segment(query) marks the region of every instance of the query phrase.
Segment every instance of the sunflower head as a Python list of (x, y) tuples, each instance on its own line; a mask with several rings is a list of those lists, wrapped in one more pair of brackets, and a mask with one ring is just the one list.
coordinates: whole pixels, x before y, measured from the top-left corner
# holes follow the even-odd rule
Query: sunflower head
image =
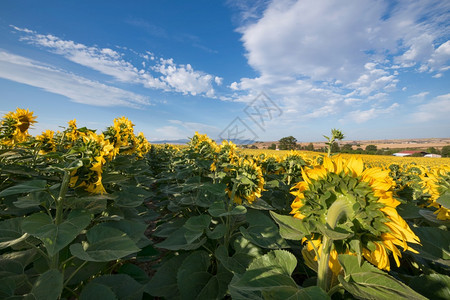
[(245, 200), (249, 203), (251, 203), (261, 196), (262, 191), (264, 191), (264, 186), (265, 182), (263, 176), (261, 167), (257, 165), (255, 161), (248, 159), (241, 158), (240, 160), (236, 162), (235, 167), (227, 169), (231, 177), (234, 177), (235, 179), (229, 183), (226, 190), (230, 198), (233, 196), (233, 189), (234, 191), (234, 196), (233, 201), (238, 204), (242, 204), (243, 200)]
[(432, 207), (436, 209), (435, 213), (438, 219), (443, 220), (450, 220), (450, 210), (438, 203), (438, 199), (443, 196), (450, 194), (450, 166), (445, 165), (435, 168), (433, 168), (427, 172), (424, 172), (420, 177), (421, 180), (420, 183), (422, 190), (428, 197), (428, 206)]
[(303, 157), (299, 152), (291, 150), (288, 154), (284, 156), (281, 162), (282, 168), (283, 166), (285, 176), (289, 184), (292, 182), (296, 182), (300, 180), (301, 178), (302, 168), (307, 165), (307, 164)]
[(150, 151), (151, 145), (145, 137), (143, 133), (141, 132), (139, 132), (138, 136), (136, 136), (137, 145), (135, 151), (138, 157), (142, 157), (142, 156)]
[[(332, 159), (327, 157), (323, 157), (323, 164), (312, 168), (304, 168), (302, 174), (303, 181), (298, 182), (293, 188), (292, 194), (297, 196), (291, 206), (294, 217), (315, 225), (314, 240), (326, 233), (325, 228), (332, 228), (337, 231), (349, 234), (346, 238), (334, 241), (333, 246), (338, 254), (353, 253), (361, 255), (381, 269), (390, 270), (388, 253), (392, 253), (398, 266), (401, 253), (396, 246), (400, 246), (405, 250), (409, 249), (407, 243), (418, 243), (419, 239), (399, 215), (395, 208), (401, 203), (393, 198), (393, 188), (395, 184), (389, 174), (389, 170), (384, 170), (380, 168), (364, 168), (363, 160), (352, 157), (347, 161), (338, 156)], [(313, 239), (312, 235), (309, 239)]]
[(128, 155), (135, 153), (137, 147), (139, 147), (140, 140), (134, 135), (134, 124), (126, 117), (122, 116), (122, 117), (114, 119), (113, 125), (108, 127), (103, 133), (106, 139), (113, 145), (114, 149), (114, 156), (119, 154), (123, 154)]
[(283, 170), (283, 166), (282, 166), (280, 157), (275, 155), (267, 155), (269, 156), (264, 156), (261, 160), (260, 164), (264, 172), (263, 173), (268, 175), (273, 174), (281, 174)]
[(216, 171), (217, 167), (221, 167), (223, 163), (224, 164), (235, 164), (235, 162), (239, 160), (239, 157), (237, 153), (237, 147), (233, 142), (229, 141), (223, 140), (221, 145), (219, 147), (215, 148), (216, 152), (214, 160), (215, 161), (211, 164), (210, 169), (212, 171)]
[(98, 135), (92, 131), (82, 136), (82, 138), (77, 140), (71, 151), (78, 154), (82, 158), (83, 165), (71, 172), (70, 186), (76, 188), (82, 188), (90, 193), (101, 194), (106, 192), (102, 183), (102, 176), (103, 168), (107, 161), (111, 160), (114, 152), (114, 146), (105, 138), (103, 134)]
[(36, 116), (33, 116), (33, 112), (31, 112), (27, 109), (16, 108), (16, 111), (7, 113), (4, 117), (1, 123), (0, 134), (1, 139), (3, 144), (8, 145), (14, 145), (17, 143), (23, 142), (29, 137), (28, 130), (32, 125), (36, 123)]
[(220, 147), (216, 143), (216, 142), (211, 139), (205, 134), (200, 134), (196, 131), (194, 136), (193, 136), (188, 144), (188, 146), (193, 156), (202, 160), (215, 160), (218, 152), (220, 151)]
[(45, 154), (47, 153), (56, 151), (56, 145), (54, 137), (54, 131), (50, 130), (45, 130), (47, 131), (42, 132), (42, 134), (37, 136), (36, 140), (40, 142), (41, 146), (42, 150), (41, 148), (40, 154)]
[(21, 133), (25, 134), (30, 127), (34, 124), (37, 117), (33, 116), (33, 112), (29, 112), (28, 108), (27, 110), (23, 109), (17, 108), (16, 113), (16, 117), (18, 121), (17, 126)]

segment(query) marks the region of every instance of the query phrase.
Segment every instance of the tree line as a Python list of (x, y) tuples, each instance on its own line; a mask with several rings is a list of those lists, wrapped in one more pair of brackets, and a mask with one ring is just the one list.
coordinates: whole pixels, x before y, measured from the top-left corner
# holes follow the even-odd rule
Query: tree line
[[(399, 152), (406, 149), (402, 149), (394, 148), (396, 149), (386, 148), (380, 149), (375, 145), (367, 145), (364, 149), (358, 145), (356, 149), (354, 149), (352, 144), (346, 144), (340, 145), (337, 141), (333, 141), (325, 136), (330, 142), (326, 144), (330, 147), (315, 147), (312, 142), (307, 145), (301, 145), (297, 143), (297, 138), (290, 136), (281, 138), (278, 142), (278, 150), (302, 150), (322, 152), (327, 152), (330, 148), (332, 153), (366, 154), (379, 155), (391, 155), (395, 153)], [(450, 145), (446, 145), (440, 150), (434, 147), (427, 148), (424, 152), (435, 154), (439, 154), (443, 157), (450, 157)], [(273, 150), (277, 149), (277, 143), (273, 143), (267, 148)], [(412, 156), (423, 156), (420, 154), (415, 154)], [(339, 140), (341, 139), (335, 138)]]

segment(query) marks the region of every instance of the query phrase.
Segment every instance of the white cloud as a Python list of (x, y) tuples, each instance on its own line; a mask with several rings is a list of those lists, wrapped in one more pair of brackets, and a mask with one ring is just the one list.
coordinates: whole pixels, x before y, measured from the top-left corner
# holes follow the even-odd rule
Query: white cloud
[(213, 137), (217, 135), (220, 131), (217, 127), (201, 123), (195, 122), (187, 122), (179, 120), (168, 120), (169, 125), (158, 128), (155, 130), (158, 136), (157, 138), (153, 138), (153, 140), (170, 139), (185, 139), (193, 136), (196, 131), (203, 134), (207, 134), (208, 136)]
[(155, 132), (158, 137), (154, 138), (151, 139), (153, 140), (157, 140), (164, 139), (171, 140), (182, 139), (187, 138), (187, 136), (183, 130), (176, 126), (164, 126), (159, 128), (155, 129)]
[(201, 133), (208, 133), (208, 135), (213, 135), (213, 133), (218, 133), (219, 129), (215, 126), (210, 125), (202, 123), (194, 122), (188, 122), (177, 120), (169, 120), (170, 123), (178, 125), (186, 129), (193, 134), (196, 130), (197, 131)]
[(429, 92), (427, 91), (419, 93), (418, 94), (412, 95), (409, 97), (409, 101), (408, 102), (412, 104), (417, 104), (423, 102), (429, 94)]
[(410, 96), (410, 98), (419, 99), (424, 99), (429, 93), (430, 92), (427, 91), (423, 92)]
[(354, 89), (354, 93), (363, 96), (367, 96), (375, 92), (385, 90), (390, 91), (396, 88), (396, 84), (398, 83), (398, 79), (393, 74), (389, 74), (387, 71), (377, 67), (376, 63), (366, 63), (365, 68), (365, 72), (355, 81), (347, 85), (347, 87)]
[[(255, 78), (242, 78), (229, 86), (234, 92), (238, 101), (249, 102), (257, 91), (266, 91), (282, 107), (284, 120), (293, 120), (297, 118), (322, 118), (326, 116), (344, 114), (350, 110), (349, 118), (361, 122), (392, 111), (397, 107), (397, 103), (390, 103), (390, 94), (401, 89), (405, 91), (407, 87), (399, 86), (404, 70), (436, 73), (441, 74), (447, 70), (450, 45), (446, 40), (449, 19), (450, 2), (433, 0), (396, 2), (363, 0), (341, 2), (343, 1), (289, 0), (272, 0), (261, 14), (252, 14), (253, 10), (249, 8), (250, 21), (244, 20), (244, 25), (239, 28), (249, 65), (260, 74)], [(380, 103), (388, 103), (386, 108), (380, 108)], [(432, 74), (437, 77), (443, 75)]]
[[(444, 72), (450, 69), (449, 63), (450, 61), (450, 41), (447, 41), (438, 47), (434, 52), (431, 57), (428, 61), (428, 66), (429, 64), (430, 71)], [(442, 73), (439, 73), (434, 76), (438, 78), (442, 76)]]
[(0, 51), (0, 77), (6, 79), (14, 81), (43, 89), (49, 92), (65, 96), (75, 102), (92, 105), (101, 106), (120, 106), (139, 107), (149, 104), (148, 98), (131, 92), (84, 78), (52, 67), (24, 57), (9, 53), (4, 51)]
[(365, 51), (372, 49), (380, 30), (378, 23), (379, 18), (385, 10), (385, 6), (382, 2), (364, 1), (357, 1), (349, 5), (343, 5), (338, 1), (287, 1), (277, 0), (272, 2), (264, 13), (263, 17), (253, 24), (241, 29), (243, 42), (246, 49), (249, 63), (254, 68), (264, 74), (278, 74), (300, 76), (307, 76), (314, 80), (327, 80), (338, 79), (347, 83), (358, 78), (358, 74), (364, 71), (364, 66), (367, 61)]
[(413, 113), (410, 119), (414, 122), (420, 122), (435, 121), (446, 120), (448, 125), (448, 117), (450, 113), (450, 94), (440, 95), (440, 96), (436, 97), (427, 103), (417, 106), (417, 111)]
[[(215, 93), (213, 83), (219, 86), (222, 82), (222, 78), (194, 70), (190, 64), (180, 65), (174, 63), (173, 59), (159, 59), (156, 64), (148, 66), (146, 70), (140, 67), (146, 68), (147, 64), (143, 62), (138, 68), (130, 62), (124, 59), (124, 55), (116, 51), (109, 48), (89, 47), (83, 44), (68, 40), (64, 40), (52, 35), (42, 35), (28, 29), (24, 29), (12, 26), (16, 30), (25, 34), (21, 39), (35, 45), (47, 48), (73, 62), (110, 76), (121, 82), (137, 84), (141, 84), (146, 88), (180, 92), (184, 94), (199, 95), (204, 95), (208, 97), (214, 97)], [(148, 51), (144, 54), (140, 54), (130, 49), (121, 47), (121, 49), (127, 50), (145, 59), (150, 63), (155, 61), (154, 55)]]
[(176, 65), (173, 61), (173, 59), (160, 59), (160, 63), (156, 65), (153, 69), (157, 71), (163, 75), (163, 81), (176, 91), (185, 94), (197, 95), (198, 94), (206, 93), (206, 96), (210, 97), (214, 97), (214, 89), (212, 86), (213, 76), (202, 72), (195, 71), (190, 64), (184, 65)]
[(220, 86), (220, 84), (221, 86), (223, 82), (223, 78), (216, 76), (215, 79), (214, 78), (216, 84)]
[(382, 115), (391, 113), (392, 112), (397, 108), (399, 107), (399, 103), (395, 103), (390, 106), (386, 108), (376, 108), (374, 107), (370, 109), (366, 110), (358, 110), (352, 111), (347, 114), (345, 118), (339, 120), (343, 123), (354, 122), (360, 124), (379, 117)]

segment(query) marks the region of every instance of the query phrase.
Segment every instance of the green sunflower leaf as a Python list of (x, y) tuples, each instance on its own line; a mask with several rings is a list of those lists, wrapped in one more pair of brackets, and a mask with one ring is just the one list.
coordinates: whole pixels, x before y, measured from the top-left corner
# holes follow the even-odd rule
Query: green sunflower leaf
[(359, 265), (357, 257), (350, 255), (339, 255), (338, 259), (345, 272), (345, 276), (339, 275), (338, 277), (339, 281), (347, 291), (357, 298), (366, 299), (412, 299), (423, 300), (427, 299), (403, 283), (390, 276), (389, 274), (382, 271), (367, 262), (363, 262), (361, 266)]
[(281, 237), (291, 240), (300, 240), (306, 235), (310, 234), (309, 230), (303, 221), (296, 218), (290, 215), (281, 215), (274, 212), (270, 210), (270, 214), (275, 221), (279, 226), (279, 230)]

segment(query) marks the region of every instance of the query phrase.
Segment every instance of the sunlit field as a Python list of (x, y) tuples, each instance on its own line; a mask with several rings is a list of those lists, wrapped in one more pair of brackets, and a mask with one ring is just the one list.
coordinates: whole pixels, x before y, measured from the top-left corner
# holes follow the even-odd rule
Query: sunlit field
[[(378, 165), (379, 166), (387, 166), (391, 164), (408, 165), (413, 164), (422, 166), (427, 167), (435, 167), (443, 165), (450, 165), (450, 157), (438, 158), (414, 157), (403, 157), (379, 155), (357, 154), (347, 154), (343, 153), (341, 154), (337, 154), (345, 158), (349, 158), (353, 156), (359, 157), (366, 163), (372, 166)], [(277, 156), (281, 158), (286, 155), (291, 153), (291, 150), (280, 150), (242, 149), (238, 151), (244, 155), (250, 155), (257, 156), (261, 154), (269, 155), (273, 155)], [(295, 152), (306, 158), (310, 159), (314, 159), (320, 156), (326, 155), (326, 153), (314, 152), (308, 151), (304, 151), (300, 150)]]
[[(36, 136), (29, 135), (28, 130), (38, 119), (29, 109), (18, 109), (3, 116), (0, 128), (0, 283), (0, 297), (14, 299), (22, 296), (37, 299), (92, 299), (92, 295), (108, 295), (108, 299), (261, 299), (349, 299), (353, 297), (364, 299), (427, 299), (444, 299), (448, 289), (450, 260), (448, 227), (450, 219), (450, 158), (402, 158), (390, 156), (333, 154), (303, 151), (241, 150), (229, 140), (218, 144), (205, 134), (195, 133), (186, 146), (151, 145), (143, 134), (134, 132), (134, 124), (125, 117), (116, 118), (102, 131), (79, 126), (75, 119), (68, 122), (63, 131), (47, 130)], [(422, 289), (422, 286), (441, 286), (445, 289)]]

